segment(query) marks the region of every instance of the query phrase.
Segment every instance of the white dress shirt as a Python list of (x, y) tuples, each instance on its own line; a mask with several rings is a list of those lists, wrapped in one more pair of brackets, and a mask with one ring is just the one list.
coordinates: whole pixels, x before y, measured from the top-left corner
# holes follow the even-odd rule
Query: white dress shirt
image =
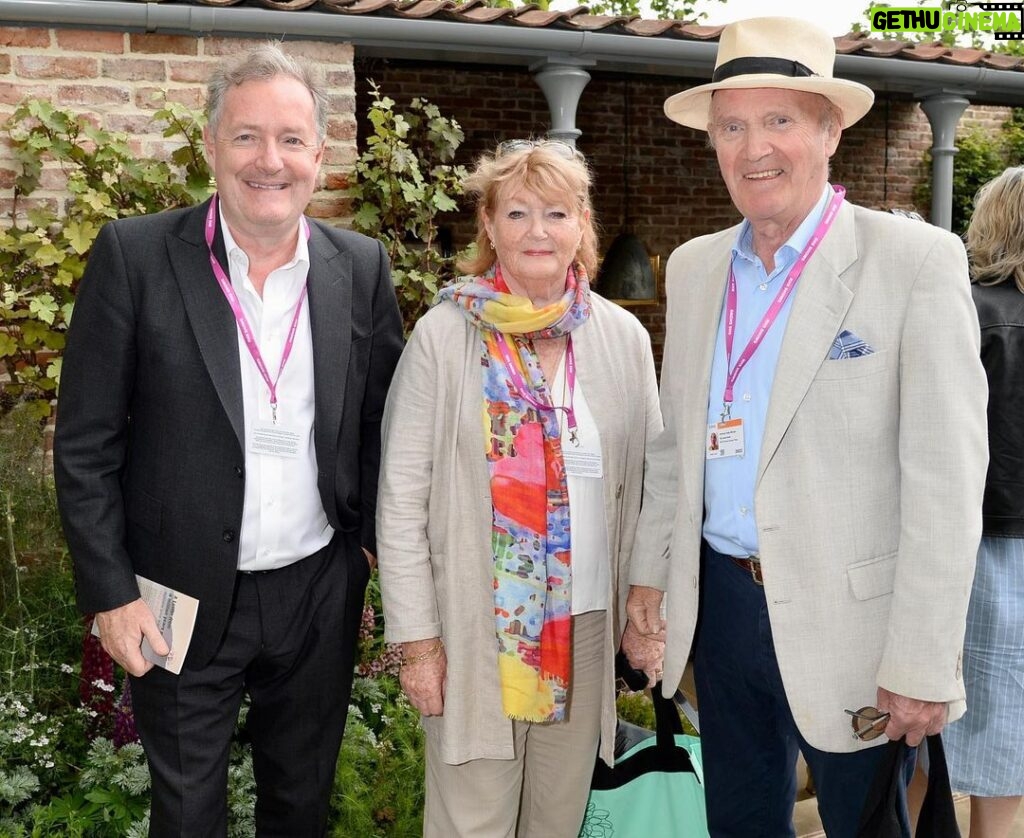
[[(611, 584), (610, 577), (611, 564), (607, 540), (607, 526), (603, 492), (603, 479), (566, 474), (570, 513), (572, 580), (571, 597), (571, 613), (575, 615), (607, 609)], [(572, 403), (577, 424), (577, 436), (583, 446), (590, 450), (601, 451), (601, 444), (597, 427), (577, 377)], [(568, 395), (564, 355), (550, 389), (556, 404), (568, 405)], [(559, 411), (562, 450), (570, 453), (574, 447), (566, 430), (565, 411)]]
[[(297, 458), (276, 456), (252, 452), (253, 429), (257, 421), (271, 422), (270, 392), (238, 330), (238, 342), (245, 423), (245, 485), (243, 515), (239, 541), (238, 569), (244, 571), (267, 570), (286, 566), (319, 551), (333, 536), (317, 487), (317, 466), (313, 434), (315, 409), (313, 354), (308, 299), (303, 304), (290, 357), (277, 383), (278, 424), (298, 432), (301, 441)], [(222, 214), (220, 220), (229, 263), (228, 274), (272, 380), (277, 373), (287, 336), (309, 268), (308, 242), (300, 230), (294, 259), (269, 274), (260, 297), (248, 276), (249, 259), (233, 238)]]

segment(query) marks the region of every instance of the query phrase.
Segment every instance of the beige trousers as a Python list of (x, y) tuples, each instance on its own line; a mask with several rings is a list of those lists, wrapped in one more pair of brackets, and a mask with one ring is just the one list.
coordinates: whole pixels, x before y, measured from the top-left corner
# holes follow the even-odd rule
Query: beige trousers
[(515, 758), (508, 760), (479, 759), (458, 765), (444, 764), (427, 742), (426, 755), (426, 796), (423, 838), (576, 838), (584, 815), (599, 741), (606, 612), (600, 611), (574, 616), (572, 632), (573, 667), (566, 721), (557, 723), (539, 724), (513, 722)]

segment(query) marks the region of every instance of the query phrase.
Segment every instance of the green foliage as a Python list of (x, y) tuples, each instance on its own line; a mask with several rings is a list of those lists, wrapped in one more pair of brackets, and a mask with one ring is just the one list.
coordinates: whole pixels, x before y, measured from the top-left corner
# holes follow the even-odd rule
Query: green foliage
[[(699, 0), (650, 0), (645, 4), (641, 4), (640, 0), (596, 0), (585, 4), (592, 14), (635, 17), (644, 15), (649, 18), (652, 11), (656, 19), (668, 19), (687, 20), (691, 22), (699, 21), (707, 18), (708, 14), (694, 12)], [(484, 5), (496, 8), (518, 8), (528, 4), (514, 0), (484, 0)], [(550, 0), (530, 0), (529, 5), (547, 11), (550, 7)], [(716, 0), (723, 3), (728, 0)]]
[(978, 129), (974, 129), (956, 140), (958, 151), (954, 159), (953, 182), (953, 209), (952, 230), (961, 234), (966, 231), (967, 224), (973, 212), (975, 195), (980, 187), (1000, 173), (1006, 167), (1005, 150), (999, 136), (994, 137)]
[[(957, 153), (954, 158), (951, 231), (961, 235), (965, 233), (973, 211), (975, 196), (980, 187), (999, 174), (1008, 166), (1017, 166), (1024, 163), (1024, 109), (1014, 109), (998, 133), (974, 128), (956, 138)], [(929, 205), (931, 198), (931, 182), (927, 181), (921, 184), (915, 192), (915, 201), (920, 205)], [(931, 156), (929, 152), (925, 156), (926, 163), (931, 164)]]
[(396, 110), (396, 101), (382, 94), (372, 79), (369, 84), (373, 99), (368, 115), (372, 130), (355, 168), (356, 180), (345, 192), (353, 201), (353, 229), (384, 241), (390, 260), (392, 276), (407, 332), (429, 307), (440, 287), (455, 277), (454, 254), (442, 254), (437, 241), (439, 216), (457, 209), (456, 197), (461, 195), (465, 169), (452, 161), (465, 136), (457, 121), (442, 116), (438, 108), (422, 98), (414, 98), (405, 112)]
[[(49, 415), (60, 377), (60, 354), (71, 314), (75, 287), (83, 272), (92, 243), (106, 220), (193, 204), (210, 194), (210, 177), (202, 152), (200, 115), (179, 104), (169, 103), (153, 117), (165, 125), (164, 136), (184, 141), (173, 153), (171, 164), (138, 157), (131, 149), (128, 136), (96, 127), (88, 118), (57, 109), (51, 102), (31, 98), (20, 105), (4, 125), (18, 172), (13, 191), (13, 207), (6, 227), (0, 230), (0, 368), (9, 378), (0, 391), (0, 416), (18, 407), (39, 420)], [(57, 163), (66, 178), (70, 199), (61, 211), (43, 202), (22, 214), (20, 203), (39, 189), (46, 163)]]
[(406, 700), (394, 676), (385, 675), (374, 679), (357, 677), (334, 787), (330, 835), (340, 838), (356, 835), (373, 838), (411, 838), (422, 834), (424, 741), (418, 713)]
[(643, 728), (654, 730), (656, 726), (653, 704), (648, 694), (642, 690), (638, 692), (623, 692), (617, 695), (616, 700), (617, 715), (619, 719)]
[[(705, 19), (709, 16), (704, 12), (696, 13), (695, 8), (699, 0), (651, 0), (644, 4), (637, 0), (598, 0), (587, 4), (592, 14), (631, 16), (651, 16), (645, 12), (652, 12), (655, 19), (665, 19), (686, 20), (690, 22), (697, 22)], [(724, 4), (727, 0), (717, 0)]]

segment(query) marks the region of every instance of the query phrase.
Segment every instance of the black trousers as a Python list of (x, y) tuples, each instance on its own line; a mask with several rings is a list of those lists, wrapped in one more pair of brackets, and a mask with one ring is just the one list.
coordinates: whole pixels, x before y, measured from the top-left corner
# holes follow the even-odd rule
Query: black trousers
[[(710, 834), (716, 838), (783, 838), (794, 835), (792, 820), (796, 791), (797, 752), (802, 753), (814, 778), (819, 813), (828, 838), (855, 838), (859, 818), (885, 748), (874, 747), (847, 753), (832, 753), (815, 749), (801, 736), (794, 721), (777, 662), (764, 589), (753, 582), (750, 574), (705, 544), (702, 559), (702, 592), (694, 658), (694, 669), (700, 717), (706, 800)], [(904, 782), (900, 789), (903, 829), (909, 837), (909, 818), (906, 808), (906, 783), (913, 774), (915, 749), (911, 749), (904, 770)], [(833, 709), (838, 721), (848, 724), (841, 706)]]
[(141, 678), (131, 678), (134, 713), (153, 779), (150, 836), (224, 837), (227, 827), (226, 791), (230, 743), (244, 693), (251, 697), (245, 726), (252, 744), (257, 793), (256, 824), (257, 836), (292, 838), (322, 836), (326, 831), (330, 795), (350, 697), (358, 631), (369, 567), (353, 536), (338, 534), (325, 549), (286, 568), (260, 573), (238, 573), (231, 615), (222, 643), (212, 663), (200, 669), (183, 668), (180, 677), (155, 667)]

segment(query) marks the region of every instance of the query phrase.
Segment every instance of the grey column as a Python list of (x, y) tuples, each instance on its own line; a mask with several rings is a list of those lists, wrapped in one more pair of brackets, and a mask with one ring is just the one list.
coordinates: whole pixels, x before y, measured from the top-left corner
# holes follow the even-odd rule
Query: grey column
[(573, 145), (582, 132), (575, 125), (577, 107), (583, 90), (591, 78), (583, 66), (593, 66), (594, 62), (571, 59), (553, 59), (549, 58), (531, 67), (535, 80), (543, 92), (548, 103), (551, 119), (551, 127), (547, 134), (548, 138), (560, 140)]
[(920, 104), (930, 123), (933, 138), (932, 151), (932, 191), (931, 222), (947, 230), (951, 230), (952, 214), (953, 159), (957, 151), (955, 144), (955, 135), (957, 123), (970, 102), (964, 95), (967, 91), (956, 92), (941, 90), (924, 94)]

